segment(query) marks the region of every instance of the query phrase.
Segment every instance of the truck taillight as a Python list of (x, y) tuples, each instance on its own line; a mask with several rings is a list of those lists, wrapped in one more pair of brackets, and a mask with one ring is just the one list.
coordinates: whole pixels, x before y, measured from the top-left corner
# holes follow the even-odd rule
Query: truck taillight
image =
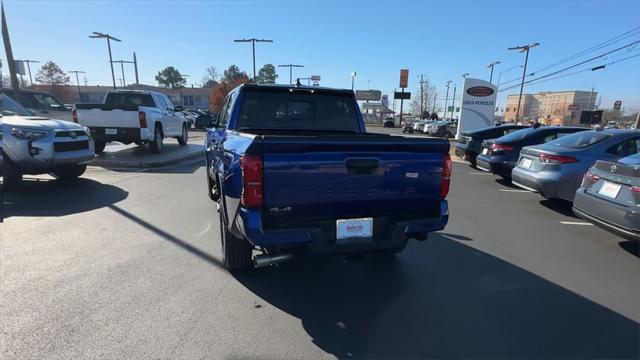
[(452, 168), (452, 162), (450, 154), (446, 153), (443, 158), (443, 166), (441, 183), (440, 192), (441, 198), (445, 198), (448, 194), (450, 187), (450, 183)]
[(260, 208), (263, 204), (263, 164), (260, 156), (245, 155), (241, 159), (241, 164), (243, 183), (242, 197), (241, 199), (242, 205), (248, 208)]
[(557, 164), (570, 163), (577, 163), (578, 161), (576, 158), (568, 156), (545, 154), (544, 153), (539, 156), (539, 161), (542, 163), (553, 163)]
[(139, 123), (141, 128), (147, 128), (146, 113), (141, 111), (139, 113)]
[(78, 123), (77, 110), (74, 108), (72, 111), (72, 119), (74, 123)]

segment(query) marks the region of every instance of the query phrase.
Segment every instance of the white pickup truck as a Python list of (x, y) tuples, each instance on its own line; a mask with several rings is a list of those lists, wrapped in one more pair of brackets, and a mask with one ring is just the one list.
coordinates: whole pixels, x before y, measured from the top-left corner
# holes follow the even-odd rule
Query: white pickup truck
[(125, 144), (134, 143), (139, 144), (148, 143), (152, 152), (159, 153), (163, 148), (163, 139), (169, 137), (177, 138), (179, 145), (185, 145), (188, 140), (188, 124), (185, 118), (175, 113), (182, 110), (180, 106), (175, 107), (167, 96), (161, 93), (150, 91), (126, 90), (115, 90), (107, 93), (103, 104), (76, 104), (72, 113), (73, 121), (88, 127), (95, 142), (96, 153), (103, 153), (106, 142), (117, 141)]

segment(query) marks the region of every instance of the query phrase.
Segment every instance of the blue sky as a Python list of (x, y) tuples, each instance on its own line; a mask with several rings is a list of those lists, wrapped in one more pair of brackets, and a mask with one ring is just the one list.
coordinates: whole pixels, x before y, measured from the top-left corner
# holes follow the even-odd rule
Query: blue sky
[[(524, 55), (505, 48), (537, 41), (541, 46), (531, 50), (528, 74), (639, 26), (640, 1), (359, 1), (27, 1), (4, 0), (15, 57), (57, 62), (65, 70), (84, 70), (89, 84), (111, 84), (105, 40), (88, 39), (92, 31), (107, 32), (123, 40), (112, 45), (114, 59), (131, 59), (133, 50), (137, 52), (141, 82), (152, 84), (158, 70), (171, 64), (189, 76), (188, 83), (200, 83), (206, 67), (213, 65), (220, 71), (234, 63), (251, 75), (251, 45), (234, 43), (233, 39), (247, 37), (274, 39), (274, 44), (257, 44), (256, 65), (296, 63), (305, 65), (305, 69), (294, 69), (294, 76), (322, 75), (322, 85), (351, 88), (350, 72), (357, 71), (356, 88), (373, 88), (390, 94), (398, 84), (399, 68), (410, 68), (410, 91), (416, 91), (419, 74), (425, 74), (436, 86), (439, 94), (444, 94), (446, 80), (452, 80), (461, 86), (461, 74), (488, 79), (489, 71), (485, 66), (496, 59), (503, 62), (495, 68), (494, 83), (498, 72), (523, 63)], [(640, 104), (640, 56), (607, 67), (604, 71), (588, 72), (525, 87), (525, 92), (565, 90), (585, 90), (593, 84), (602, 96), (602, 107), (610, 108), (615, 100), (622, 99), (624, 108), (637, 108)], [(577, 70), (640, 53), (640, 44), (631, 52), (578, 67)], [(543, 74), (603, 53), (612, 46), (539, 73)], [(518, 68), (504, 74), (501, 81), (519, 78)], [(288, 82), (288, 69), (279, 69), (279, 82)], [(637, 34), (614, 45), (624, 45), (640, 38)], [(131, 65), (125, 75), (129, 83), (134, 77)]]

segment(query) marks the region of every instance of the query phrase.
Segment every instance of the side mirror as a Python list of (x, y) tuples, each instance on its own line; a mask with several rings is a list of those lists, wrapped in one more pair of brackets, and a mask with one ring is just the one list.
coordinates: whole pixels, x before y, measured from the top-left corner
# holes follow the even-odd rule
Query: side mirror
[(183, 106), (179, 105), (177, 106), (175, 106), (174, 111), (182, 111), (184, 110)]
[(211, 116), (209, 115), (201, 115), (196, 118), (195, 123), (195, 127), (198, 128), (204, 129), (205, 128), (210, 128), (214, 126), (214, 122)]

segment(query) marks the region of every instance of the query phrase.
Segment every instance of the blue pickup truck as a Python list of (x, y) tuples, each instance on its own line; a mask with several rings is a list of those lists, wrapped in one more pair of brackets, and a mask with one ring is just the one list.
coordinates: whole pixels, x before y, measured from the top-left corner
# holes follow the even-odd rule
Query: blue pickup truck
[[(206, 142), (207, 183), (209, 196), (218, 206), (223, 259), (224, 266), (230, 270), (269, 265), (300, 255), (317, 253), (330, 254), (374, 252), (397, 253), (404, 249), (409, 238), (424, 240), (430, 232), (442, 230), (448, 222), (448, 205), (445, 199), (449, 190), (451, 167), (448, 141), (443, 139), (415, 138), (368, 133), (352, 91), (317, 87), (245, 84), (236, 88), (227, 95), (219, 115), (208, 132)], [(261, 253), (253, 257), (253, 250)]]

